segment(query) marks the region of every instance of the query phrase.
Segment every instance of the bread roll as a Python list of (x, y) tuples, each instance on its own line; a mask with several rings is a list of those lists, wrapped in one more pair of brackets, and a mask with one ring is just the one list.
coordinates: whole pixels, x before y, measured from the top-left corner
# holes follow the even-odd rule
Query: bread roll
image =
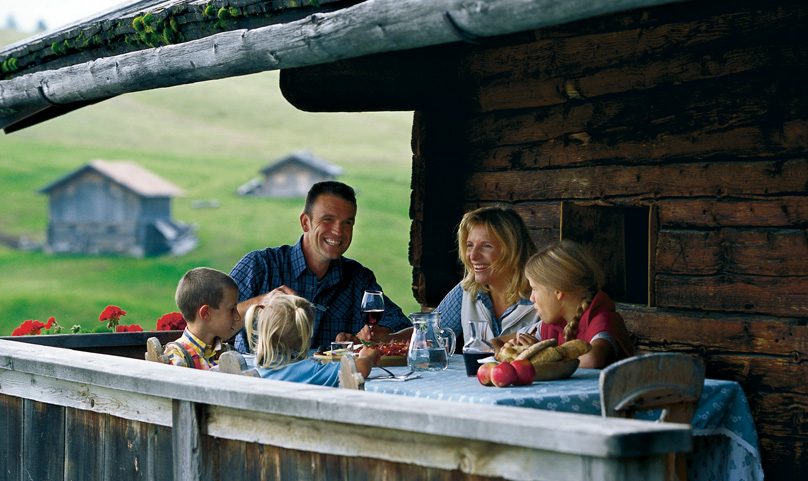
[[(564, 354), (561, 348), (553, 345), (546, 348), (540, 351), (536, 354), (530, 358), (530, 362), (536, 367), (540, 364), (551, 362), (556, 362), (562, 360), (564, 356)], [(553, 338), (552, 341), (556, 341)]]
[(579, 358), (581, 355), (585, 354), (591, 350), (591, 345), (587, 342), (579, 339), (576, 339), (563, 343), (559, 348), (563, 354), (563, 360), (571, 360)]
[(497, 353), (495, 357), (498, 361), (503, 362), (509, 362), (516, 359), (516, 357), (524, 351), (528, 346), (520, 346), (510, 346), (504, 347)]
[(542, 351), (550, 347), (557, 346), (557, 339), (549, 339), (547, 340), (541, 341), (531, 345), (517, 356), (515, 360), (526, 359), (530, 359), (537, 354)]

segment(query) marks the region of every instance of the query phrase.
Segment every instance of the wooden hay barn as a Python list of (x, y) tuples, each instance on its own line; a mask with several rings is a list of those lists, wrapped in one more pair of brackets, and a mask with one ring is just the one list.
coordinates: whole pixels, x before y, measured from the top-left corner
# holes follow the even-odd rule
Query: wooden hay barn
[(237, 191), (239, 195), (248, 195), (270, 197), (305, 197), (312, 185), (318, 182), (334, 180), (345, 172), (342, 168), (330, 163), (308, 151), (299, 151), (290, 154), (266, 166), (259, 171), (264, 179), (256, 178), (240, 187)]
[[(224, 25), (213, 26), (205, 5), (224, 8), (224, 2), (148, 1), (0, 50), (4, 71), (0, 86), (0, 123), (8, 133), (105, 98), (133, 91), (280, 68), (281, 88), (289, 102), (307, 111), (414, 110), (410, 257), (415, 297), (426, 307), (435, 306), (458, 278), (452, 230), (463, 212), (481, 205), (505, 204), (520, 211), (539, 245), (560, 237), (583, 241), (604, 257), (610, 280), (609, 290), (618, 301), (639, 352), (676, 351), (699, 356), (706, 364), (708, 377), (736, 380), (743, 385), (756, 420), (767, 479), (805, 479), (808, 474), (808, 269), (808, 37), (804, 34), (808, 9), (804, 1), (729, 1), (599, 0), (556, 2), (548, 0), (492, 0), (487, 2), (382, 0), (313, 2), (316, 7), (293, 7), (292, 2), (237, 0)], [(155, 37), (159, 21), (165, 36)], [(150, 12), (149, 29), (141, 26)]]
[(48, 252), (58, 254), (109, 254), (139, 257), (163, 254), (169, 252), (180, 255), (195, 247), (197, 240), (191, 226), (176, 222), (171, 219), (171, 197), (184, 194), (180, 188), (131, 162), (112, 162), (97, 160), (89, 163), (57, 180), (39, 191), (49, 196), (49, 219), (46, 248)]

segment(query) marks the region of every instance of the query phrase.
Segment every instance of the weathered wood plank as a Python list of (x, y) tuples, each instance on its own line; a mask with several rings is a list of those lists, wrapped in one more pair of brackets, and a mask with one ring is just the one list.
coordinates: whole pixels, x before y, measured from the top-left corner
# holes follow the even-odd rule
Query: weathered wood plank
[(0, 394), (0, 433), (4, 433), (0, 438), (0, 481), (17, 481), (21, 479), (22, 467), (23, 433), (23, 405), (24, 401), (22, 398)]
[(504, 199), (509, 202), (563, 199), (597, 199), (615, 196), (639, 196), (648, 198), (667, 197), (720, 197), (744, 195), (784, 195), (807, 191), (808, 163), (804, 158), (786, 161), (733, 162), (636, 166), (599, 166), (565, 169), (495, 172), (478, 172), (470, 174), (465, 190), (464, 197), (478, 201), (493, 201)]
[(657, 274), (655, 281), (656, 305), (663, 307), (670, 307), (691, 309), (696, 308), (711, 311), (739, 312), (789, 317), (808, 317), (808, 277), (776, 277), (750, 276), (732, 274), (698, 277), (665, 275)]
[(661, 274), (694, 275), (712, 275), (724, 273), (771, 276), (808, 276), (808, 232), (800, 229), (780, 230), (766, 230), (762, 229), (746, 230), (724, 228), (714, 231), (660, 230), (656, 253), (657, 271)]
[(710, 199), (704, 198), (673, 200), (665, 199), (658, 202), (661, 228), (673, 229), (735, 227), (755, 227), (792, 228), (803, 225), (808, 217), (808, 196), (785, 195), (777, 198), (728, 198)]
[(653, 88), (674, 79), (681, 83), (728, 76), (761, 69), (779, 69), (805, 65), (808, 55), (805, 45), (793, 43), (794, 35), (803, 28), (806, 15), (804, 5), (794, 4), (767, 8), (756, 5), (753, 12), (744, 9), (749, 6), (721, 4), (725, 11), (715, 12), (676, 5), (644, 11), (642, 16), (634, 12), (614, 16), (607, 25), (591, 20), (578, 22), (574, 35), (557, 35), (570, 30), (568, 26), (551, 27), (536, 32), (537, 42), (474, 51), (465, 61), (471, 98), (478, 101), (477, 109), (484, 111), (544, 106), (580, 99)]
[[(172, 428), (154, 424), (147, 427), (148, 433), (148, 452), (150, 456), (148, 461), (148, 465), (151, 469), (148, 478), (151, 481), (159, 481), (169, 478), (173, 475)], [(213, 478), (203, 476), (202, 480), (209, 480)]]
[[(663, 87), (557, 106), (494, 112), (468, 117), (466, 139), (472, 150), (487, 150), (498, 147), (524, 145), (555, 140), (564, 145), (583, 145), (597, 152), (603, 147), (626, 145), (625, 152), (618, 151), (611, 161), (630, 162), (643, 161), (649, 157), (648, 153), (666, 149), (665, 143), (670, 137), (676, 145), (661, 157), (667, 160), (718, 154), (743, 158), (759, 156), (772, 149), (781, 154), (799, 154), (806, 151), (808, 141), (803, 130), (792, 129), (791, 122), (804, 125), (806, 102), (799, 76), (789, 71), (772, 71), (765, 74), (743, 75)], [(720, 141), (748, 142), (739, 136), (744, 132), (732, 130), (750, 128), (764, 129), (763, 143), (750, 144), (750, 151), (737, 150), (731, 145), (720, 145)], [(643, 146), (644, 155), (632, 155), (631, 144)], [(547, 165), (553, 158), (538, 158), (541, 166)], [(650, 158), (659, 158), (660, 154), (652, 154)]]
[[(484, 476), (500, 476), (510, 479), (523, 479), (527, 473), (549, 472), (556, 479), (581, 480), (581, 465), (567, 454), (555, 452), (545, 457), (542, 450), (525, 451), (517, 447), (502, 448), (493, 443), (468, 438), (462, 443), (456, 443), (443, 436), (426, 433), (413, 433), (388, 427), (378, 429), (362, 428), (337, 422), (331, 423), (326, 431), (308, 419), (253, 413), (248, 417), (244, 417), (236, 411), (226, 407), (210, 406), (207, 434), (220, 438), (234, 438), (308, 452), (331, 454), (341, 456), (365, 458), (371, 456), (377, 460), (431, 467), (443, 471), (457, 471)], [(590, 458), (586, 462), (592, 480), (608, 478), (618, 464), (603, 463), (601, 459)], [(585, 415), (580, 421), (590, 426), (604, 419)], [(391, 406), (389, 396), (384, 396), (389, 419)], [(489, 416), (494, 416), (495, 406), (485, 406)], [(411, 448), (404, 450), (393, 447), (402, 443)], [(366, 409), (370, 404), (357, 403), (356, 408)], [(579, 451), (587, 449), (586, 442), (579, 445)], [(281, 469), (298, 469), (292, 465)], [(541, 412), (543, 415), (564, 413)]]
[(131, 419), (171, 427), (171, 405), (168, 399), (144, 395), (138, 392), (100, 387), (89, 384), (78, 384), (62, 379), (35, 376), (21, 371), (2, 371), (3, 382), (0, 386), (0, 392), (37, 401), (121, 416)]
[[(200, 417), (202, 408), (197, 403), (174, 399), (173, 408), (172, 423), (174, 480), (179, 481), (194, 481), (200, 479), (203, 471), (203, 461), (201, 457), (201, 429)], [(223, 466), (229, 467), (223, 459)]]
[(148, 454), (149, 443), (147, 436), (148, 427), (144, 423), (108, 415), (105, 420), (105, 431), (101, 432), (104, 437), (104, 480), (137, 481), (148, 479), (149, 471), (146, 461), (153, 457)]
[[(26, 399), (24, 402), (23, 427), (22, 479), (44, 480), (59, 476), (64, 472), (65, 450), (65, 439), (64, 435), (65, 421), (65, 408)], [(43, 452), (48, 454), (43, 456)]]
[(106, 437), (98, 435), (105, 432), (105, 416), (93, 412), (76, 409), (66, 409), (65, 448), (65, 479), (70, 480), (102, 481), (105, 470), (104, 466)]
[(559, 138), (527, 143), (497, 147), (473, 149), (469, 156), (469, 165), (476, 170), (500, 171), (513, 169), (518, 170), (559, 166), (583, 165), (606, 162), (635, 162), (639, 161), (672, 162), (689, 157), (697, 157), (701, 159), (724, 158), (731, 156), (742, 158), (762, 156), (786, 155), (804, 149), (806, 142), (804, 133), (808, 128), (808, 121), (802, 120), (785, 121), (780, 128), (757, 125), (744, 125), (719, 131), (702, 132), (695, 136), (692, 132), (680, 133), (672, 132), (656, 138), (620, 138), (608, 143), (598, 142), (588, 133), (580, 130), (564, 134)]

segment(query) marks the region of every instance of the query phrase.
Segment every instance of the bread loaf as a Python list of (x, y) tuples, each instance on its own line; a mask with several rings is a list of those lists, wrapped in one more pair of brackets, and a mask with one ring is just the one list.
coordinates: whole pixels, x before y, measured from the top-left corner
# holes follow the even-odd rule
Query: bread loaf
[(534, 356), (546, 349), (552, 347), (557, 346), (557, 339), (549, 339), (547, 340), (541, 341), (531, 345), (517, 356), (515, 360), (526, 359), (530, 359)]
[(540, 364), (551, 362), (556, 362), (562, 360), (564, 356), (563, 351), (559, 347), (555, 346), (551, 346), (542, 350), (530, 358), (530, 362), (536, 367)]
[(559, 348), (563, 354), (563, 360), (571, 360), (576, 359), (585, 354), (591, 350), (591, 345), (587, 342), (579, 339), (575, 339), (562, 344)]

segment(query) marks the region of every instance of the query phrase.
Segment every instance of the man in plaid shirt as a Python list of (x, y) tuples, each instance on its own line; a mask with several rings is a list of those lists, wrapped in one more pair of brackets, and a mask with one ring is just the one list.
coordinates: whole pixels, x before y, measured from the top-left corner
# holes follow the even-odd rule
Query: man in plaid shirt
[[(265, 303), (268, 297), (278, 292), (302, 296), (317, 305), (314, 310), (316, 316), (311, 346), (327, 345), (341, 333), (358, 333), (365, 326), (359, 309), (364, 290), (382, 290), (372, 271), (343, 255), (350, 246), (357, 207), (354, 189), (340, 182), (327, 181), (315, 184), (308, 193), (304, 210), (300, 217), (303, 234), (296, 244), (254, 251), (245, 255), (229, 274), (239, 286), (239, 313), (243, 316), (251, 305)], [(412, 325), (399, 307), (385, 296), (385, 312), (383, 320), (373, 328), (381, 334), (388, 334)], [(235, 348), (241, 352), (250, 351), (243, 328), (235, 338)]]

